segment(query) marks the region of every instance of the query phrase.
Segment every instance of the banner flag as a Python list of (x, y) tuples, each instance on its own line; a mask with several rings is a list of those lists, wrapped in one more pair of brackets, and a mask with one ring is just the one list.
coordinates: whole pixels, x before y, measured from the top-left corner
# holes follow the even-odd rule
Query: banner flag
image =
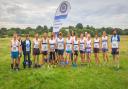
[(66, 19), (71, 8), (70, 3), (67, 1), (63, 1), (59, 6), (56, 11), (54, 19), (53, 30), (53, 32), (59, 32), (59, 31), (61, 28), (65, 19)]

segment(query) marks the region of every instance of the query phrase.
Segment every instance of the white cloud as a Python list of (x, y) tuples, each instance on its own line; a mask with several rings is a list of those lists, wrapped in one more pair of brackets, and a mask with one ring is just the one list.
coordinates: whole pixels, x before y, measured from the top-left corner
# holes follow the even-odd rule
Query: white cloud
[[(127, 6), (128, 1), (126, 0), (69, 0), (71, 4), (71, 11), (68, 18), (64, 24), (64, 26), (73, 25), (77, 24), (77, 23), (81, 22), (85, 25), (92, 25), (96, 27), (100, 27), (105, 26), (105, 27), (110, 26), (115, 27), (128, 28), (128, 4)], [(34, 27), (38, 25), (45, 25), (51, 26), (53, 21), (54, 15), (57, 7), (62, 0), (0, 0), (0, 27), (25, 27), (29, 26)]]

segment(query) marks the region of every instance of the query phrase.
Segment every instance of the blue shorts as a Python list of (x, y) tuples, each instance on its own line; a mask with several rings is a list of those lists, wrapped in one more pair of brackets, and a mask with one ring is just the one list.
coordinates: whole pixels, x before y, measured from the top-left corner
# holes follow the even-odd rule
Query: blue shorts
[(119, 53), (120, 52), (116, 50), (118, 50), (118, 48), (112, 48), (112, 50), (111, 54), (114, 55), (118, 55)]
[(19, 55), (19, 52), (11, 52), (11, 58), (14, 59), (18, 59)]
[(70, 53), (69, 54), (73, 52), (70, 50), (66, 50), (66, 53)]
[(60, 50), (58, 48), (58, 55), (63, 55), (64, 53), (64, 49)]
[(106, 48), (102, 48), (102, 52), (107, 52), (109, 50)]

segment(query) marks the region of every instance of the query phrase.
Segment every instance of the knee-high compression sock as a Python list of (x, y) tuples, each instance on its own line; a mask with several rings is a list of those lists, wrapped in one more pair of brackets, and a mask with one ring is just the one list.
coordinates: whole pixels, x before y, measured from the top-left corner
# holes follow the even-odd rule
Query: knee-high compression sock
[(13, 64), (11, 64), (11, 69), (13, 69)]

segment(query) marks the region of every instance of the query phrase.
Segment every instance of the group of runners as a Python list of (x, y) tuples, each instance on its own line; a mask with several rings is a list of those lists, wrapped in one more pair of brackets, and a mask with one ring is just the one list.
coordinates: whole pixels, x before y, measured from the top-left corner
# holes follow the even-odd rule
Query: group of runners
[[(73, 67), (77, 67), (78, 61), (79, 58), (81, 61), (81, 64), (87, 64), (89, 67), (91, 63), (91, 56), (93, 52), (94, 54), (95, 62), (98, 66), (99, 65), (101, 64), (99, 56), (99, 52), (101, 52), (103, 53), (103, 57), (102, 57), (104, 64), (108, 63), (109, 59), (108, 54), (108, 50), (110, 49), (113, 56), (113, 65), (117, 68), (119, 68), (119, 49), (120, 37), (117, 33), (115, 29), (112, 31), (112, 35), (110, 39), (111, 46), (109, 48), (109, 39), (105, 31), (102, 33), (102, 37), (99, 37), (97, 32), (96, 34), (95, 32), (95, 37), (93, 38), (92, 39), (90, 33), (85, 32), (85, 34), (81, 33), (80, 35), (80, 39), (72, 30), (71, 35), (69, 32), (66, 38), (64, 38), (62, 33), (60, 31), (57, 37), (54, 32), (52, 32), (50, 37), (49, 38), (47, 33), (43, 33), (42, 37), (40, 39), (38, 33), (35, 33), (35, 36), (32, 42), (30, 38), (28, 33), (27, 35), (26, 33), (26, 37), (24, 41), (21, 38), (21, 36), (14, 33), (13, 37), (11, 41), (11, 47), (10, 45), (11, 51), (11, 59), (12, 57), (11, 64), (11, 68), (16, 70), (17, 68), (19, 71), (21, 59), (23, 53), (24, 58), (23, 65), (24, 68), (28, 67), (31, 68), (33, 64), (34, 69), (42, 66), (47, 63), (48, 67), (54, 66), (58, 64), (62, 66), (70, 65), (70, 63)], [(31, 52), (33, 55), (33, 63), (31, 60)], [(79, 57), (78, 55), (80, 55), (80, 58)], [(41, 57), (38, 56), (42, 55), (41, 56)], [(32, 53), (31, 51), (32, 49)]]

